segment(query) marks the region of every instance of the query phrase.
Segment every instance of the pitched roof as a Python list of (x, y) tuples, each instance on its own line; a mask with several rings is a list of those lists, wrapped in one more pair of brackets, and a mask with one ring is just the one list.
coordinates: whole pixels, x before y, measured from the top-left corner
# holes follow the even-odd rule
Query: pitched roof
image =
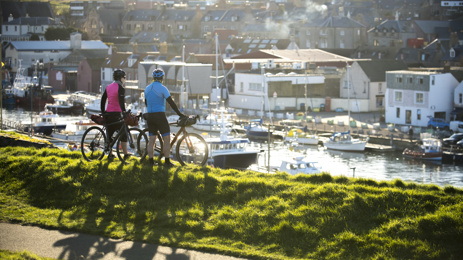
[(319, 24), (320, 27), (325, 27), (344, 28), (359, 28), (366, 27), (366, 26), (352, 19), (347, 17), (335, 16), (332, 16), (328, 17)]
[(288, 50), (277, 50), (267, 49), (265, 50), (260, 50), (247, 54), (233, 57), (231, 60), (235, 60), (244, 59), (248, 60), (251, 59), (273, 59), (283, 61), (293, 61), (316, 62), (345, 62), (352, 61), (352, 59), (331, 53), (318, 49), (310, 49)]
[[(70, 41), (14, 41), (10, 43), (12, 44), (16, 50), (21, 51), (26, 51), (30, 50), (39, 51), (66, 50), (72, 50), (71, 47)], [(81, 41), (81, 50), (107, 50), (109, 47), (101, 41)]]
[(424, 33), (429, 34), (436, 33), (436, 28), (441, 27), (449, 27), (450, 23), (449, 21), (444, 21), (424, 20), (415, 20), (415, 23)]
[(375, 27), (371, 28), (368, 32), (373, 32), (377, 29), (380, 31), (385, 30), (389, 31), (389, 32), (393, 30), (398, 33), (413, 32), (415, 32), (414, 31), (413, 27), (409, 24), (411, 24), (411, 21), (391, 20), (385, 20), (385, 21)]
[(54, 18), (54, 15), (51, 6), (49, 2), (42, 2), (10, 1), (0, 1), (0, 10), (2, 11), (3, 23), (7, 22), (10, 14), (12, 14), (14, 18), (25, 17), (27, 13), (31, 17), (49, 17)]
[(130, 39), (129, 43), (130, 42), (147, 43), (153, 43), (155, 42), (155, 38), (158, 42), (165, 42), (167, 41), (168, 33), (166, 32), (154, 32), (146, 31), (142, 31), (137, 33)]
[(371, 82), (384, 82), (386, 79), (386, 71), (401, 70), (406, 70), (407, 68), (406, 64), (405, 64), (401, 61), (392, 61), (376, 60), (372, 60), (370, 61), (357, 61), (357, 62), (362, 69), (369, 78)]
[(86, 58), (87, 62), (92, 70), (101, 70), (102, 65), (105, 60), (104, 58)]
[(130, 21), (156, 21), (161, 14), (161, 10), (147, 10), (143, 9), (141, 10), (134, 10), (127, 12), (125, 16), (124, 15), (123, 20)]
[(48, 17), (18, 17), (20, 18), (14, 19), (11, 21), (4, 24), (7, 25), (28, 25), (33, 26), (50, 25), (54, 25), (59, 24), (55, 19)]
[(289, 39), (257, 39), (239, 38), (235, 38), (229, 41), (230, 46), (234, 49), (233, 53), (238, 54), (244, 54), (263, 49), (284, 49), (288, 48), (289, 44), (291, 43)]

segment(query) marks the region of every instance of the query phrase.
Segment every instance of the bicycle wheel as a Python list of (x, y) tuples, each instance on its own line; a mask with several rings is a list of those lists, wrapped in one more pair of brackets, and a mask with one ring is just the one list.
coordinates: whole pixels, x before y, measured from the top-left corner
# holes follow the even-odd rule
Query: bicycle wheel
[(203, 137), (198, 134), (194, 133), (189, 133), (182, 136), (177, 143), (176, 148), (176, 156), (181, 165), (183, 166), (187, 163), (193, 163), (202, 166), (206, 164), (208, 157), (208, 147), (206, 142)]
[[(127, 150), (129, 155), (138, 157), (143, 158), (146, 156), (147, 152), (148, 142), (148, 138), (144, 132), (138, 128), (129, 128), (129, 135), (127, 138)], [(126, 159), (124, 159), (124, 155), (121, 144), (121, 137), (119, 137), (116, 144), (116, 151), (117, 155), (121, 162), (125, 163)]]
[(100, 160), (104, 157), (105, 151), (105, 144), (107, 143), (106, 136), (103, 130), (100, 127), (94, 126), (87, 129), (84, 133), (82, 137), (81, 144), (81, 151), (84, 158), (88, 161), (96, 160)]
[[(162, 157), (163, 145), (163, 141), (162, 137), (158, 132), (156, 135), (156, 139), (154, 147), (154, 154), (153, 158), (156, 160), (160, 160)], [(144, 129), (143, 131), (148, 137), (149, 139), (149, 133), (148, 129)]]

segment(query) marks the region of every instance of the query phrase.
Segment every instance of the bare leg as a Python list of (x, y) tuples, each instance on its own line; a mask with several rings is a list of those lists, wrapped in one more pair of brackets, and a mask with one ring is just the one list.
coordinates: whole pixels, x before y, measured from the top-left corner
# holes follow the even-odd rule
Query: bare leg
[(149, 137), (148, 154), (149, 158), (153, 158), (154, 156), (154, 147), (156, 140), (156, 135), (150, 135)]
[(170, 135), (167, 135), (163, 137), (163, 153), (165, 158), (170, 158)]
[(126, 155), (128, 154), (127, 145), (128, 142), (121, 142), (121, 147), (125, 156)]

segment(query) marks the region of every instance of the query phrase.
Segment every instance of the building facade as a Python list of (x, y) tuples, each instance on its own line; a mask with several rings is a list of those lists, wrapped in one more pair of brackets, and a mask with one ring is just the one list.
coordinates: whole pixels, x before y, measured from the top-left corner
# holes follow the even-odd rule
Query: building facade
[(444, 73), (429, 71), (391, 71), (386, 73), (387, 88), (386, 97), (385, 118), (386, 122), (401, 125), (408, 125), (426, 127), (430, 117), (440, 118), (449, 121), (451, 113), (453, 108), (454, 92), (458, 82), (451, 73)]

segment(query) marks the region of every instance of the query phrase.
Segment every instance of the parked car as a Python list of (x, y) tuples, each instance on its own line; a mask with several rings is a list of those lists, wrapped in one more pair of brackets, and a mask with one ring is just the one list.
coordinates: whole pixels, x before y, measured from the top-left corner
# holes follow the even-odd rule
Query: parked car
[(463, 140), (461, 140), (457, 142), (456, 145), (457, 149), (463, 149)]
[(444, 121), (446, 120), (439, 118), (435, 118), (431, 117), (428, 122), (427, 127), (430, 128), (434, 128), (434, 129), (438, 127), (438, 128), (446, 130), (449, 130), (450, 125), (448, 125), (450, 124)]
[(450, 136), (451, 137), (445, 138), (443, 139), (442, 144), (445, 147), (449, 147), (450, 145), (454, 145), (458, 142), (463, 139), (463, 133), (457, 133)]

